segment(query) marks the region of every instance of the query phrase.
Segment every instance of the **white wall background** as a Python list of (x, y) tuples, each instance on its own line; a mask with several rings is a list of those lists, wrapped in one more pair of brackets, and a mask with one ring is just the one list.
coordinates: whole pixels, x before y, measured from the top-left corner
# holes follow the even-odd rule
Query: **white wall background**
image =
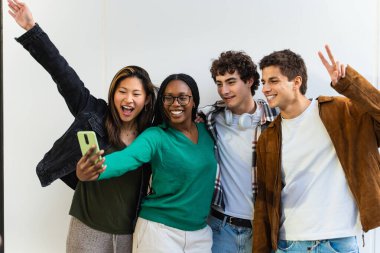
[[(209, 72), (211, 61), (223, 51), (231, 49), (247, 51), (256, 62), (271, 51), (289, 48), (301, 54), (308, 65), (309, 77), (308, 96), (313, 97), (322, 94), (336, 94), (329, 88), (329, 77), (317, 56), (317, 50), (323, 50), (324, 43), (329, 43), (337, 59), (352, 65), (376, 86), (380, 84), (380, 3), (376, 0), (308, 0), (268, 1), (250, 0), (195, 0), (189, 1), (167, 0), (124, 1), (120, 0), (108, 1), (75, 0), (57, 1), (31, 0), (27, 3), (32, 9), (35, 19), (48, 34), (94, 95), (106, 98), (111, 77), (123, 66), (134, 64), (146, 68), (157, 85), (169, 74), (177, 72), (187, 73), (195, 77), (200, 87), (202, 105), (211, 103), (218, 97)], [(35, 166), (57, 138), (63, 134), (73, 119), (50, 77), (13, 38), (20, 36), (23, 32), (6, 12), (6, 1), (3, 1), (4, 9), (4, 123), (5, 166), (4, 170), (5, 186), (5, 251), (13, 253), (24, 252), (64, 252), (69, 220), (68, 212), (73, 192), (61, 182), (57, 181), (47, 188), (42, 188), (35, 173)], [(366, 233), (366, 246), (362, 252), (369, 253), (380, 252), (380, 231)]]

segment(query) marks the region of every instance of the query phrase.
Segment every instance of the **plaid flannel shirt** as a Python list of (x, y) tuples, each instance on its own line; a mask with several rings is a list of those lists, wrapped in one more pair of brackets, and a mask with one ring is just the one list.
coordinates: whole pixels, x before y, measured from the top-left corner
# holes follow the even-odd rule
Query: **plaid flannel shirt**
[[(223, 187), (221, 181), (221, 175), (219, 162), (220, 160), (217, 144), (218, 144), (218, 134), (215, 125), (216, 122), (215, 119), (218, 114), (224, 111), (226, 107), (224, 101), (217, 101), (215, 104), (207, 106), (201, 109), (200, 110), (199, 115), (205, 120), (207, 127), (213, 138), (215, 142), (215, 155), (218, 162), (217, 166), (217, 170), (215, 182), (215, 186), (212, 204), (221, 208), (224, 210)], [(259, 137), (261, 133), (275, 118), (278, 114), (278, 111), (275, 109), (271, 109), (265, 101), (261, 99), (256, 99), (256, 104), (263, 109), (263, 114), (260, 122), (258, 127), (256, 127), (253, 133), (254, 136), (252, 146), (252, 171), (251, 169), (252, 182), (253, 202), (255, 202), (257, 191), (256, 163), (256, 145)]]

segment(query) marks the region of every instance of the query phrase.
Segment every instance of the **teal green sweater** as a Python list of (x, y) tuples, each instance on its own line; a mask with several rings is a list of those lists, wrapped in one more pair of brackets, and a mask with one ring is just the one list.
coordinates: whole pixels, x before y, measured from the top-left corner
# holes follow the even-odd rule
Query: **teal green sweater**
[(151, 163), (152, 169), (152, 193), (144, 199), (139, 216), (145, 219), (164, 224), (168, 226), (187, 231), (192, 231), (201, 229), (206, 226), (206, 220), (209, 212), (213, 192), (216, 173), (216, 160), (214, 154), (214, 144), (212, 139), (208, 133), (204, 124), (201, 123), (197, 125), (199, 135), (197, 144), (195, 144), (182, 133), (175, 129), (170, 127), (165, 129), (161, 126), (148, 128), (127, 148), (123, 150), (106, 156), (105, 164), (107, 165), (106, 170), (100, 175), (99, 179), (103, 179), (120, 176), (127, 172), (138, 168), (144, 163)]

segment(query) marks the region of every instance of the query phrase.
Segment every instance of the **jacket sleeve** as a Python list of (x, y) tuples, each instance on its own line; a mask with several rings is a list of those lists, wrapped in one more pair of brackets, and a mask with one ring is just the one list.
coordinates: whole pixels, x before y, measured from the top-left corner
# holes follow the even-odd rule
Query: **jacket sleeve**
[(42, 30), (37, 23), (33, 28), (29, 30), (21, 36), (16, 39), (32, 56), (51, 76), (54, 81), (57, 85), (58, 90), (63, 97), (71, 113), (75, 116), (86, 106), (90, 99), (97, 100), (91, 96), (89, 92), (72, 67), (70, 67), (64, 57), (60, 55), (59, 51), (51, 41), (46, 33)]
[(380, 91), (376, 88), (361, 75), (355, 70), (348, 65), (345, 78), (340, 79), (338, 83), (333, 87), (337, 92), (343, 95), (352, 100), (354, 105), (360, 109), (368, 113), (373, 118), (374, 122), (374, 132), (375, 130), (378, 146), (380, 148)]
[(254, 208), (253, 233), (253, 244), (252, 253), (266, 253), (271, 252), (271, 232), (268, 214), (267, 205), (266, 193), (265, 174), (265, 160), (263, 160), (261, 149), (263, 148), (259, 141), (257, 149), (257, 175), (258, 191)]

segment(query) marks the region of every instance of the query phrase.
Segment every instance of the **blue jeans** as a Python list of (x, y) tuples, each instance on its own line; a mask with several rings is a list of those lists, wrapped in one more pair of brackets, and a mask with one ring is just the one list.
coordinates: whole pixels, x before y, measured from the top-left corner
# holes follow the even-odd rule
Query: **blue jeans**
[(284, 253), (282, 252), (291, 253), (350, 253), (359, 253), (359, 249), (357, 244), (356, 237), (352, 236), (354, 237), (349, 237), (332, 239), (312, 241), (293, 241), (279, 240), (278, 244), (278, 248), (276, 253)]
[(213, 240), (212, 253), (252, 253), (252, 228), (240, 227), (233, 225), (209, 215), (208, 219), (208, 223), (211, 228), (213, 232)]

